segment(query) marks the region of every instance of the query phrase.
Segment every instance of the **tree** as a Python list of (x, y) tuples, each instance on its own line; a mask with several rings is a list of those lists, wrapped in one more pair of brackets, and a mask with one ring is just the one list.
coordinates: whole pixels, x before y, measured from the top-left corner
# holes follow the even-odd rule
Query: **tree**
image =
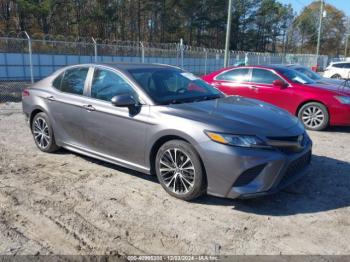
[[(294, 20), (293, 27), (290, 38), (295, 40), (290, 44), (292, 50), (301, 52), (314, 53), (316, 49), (319, 19), (320, 5), (320, 1), (316, 1), (305, 7), (301, 14)], [(343, 51), (343, 40), (346, 29), (345, 24), (345, 14), (330, 4), (325, 5), (326, 16), (323, 20), (322, 27), (321, 39), (320, 54), (326, 54), (337, 55)]]

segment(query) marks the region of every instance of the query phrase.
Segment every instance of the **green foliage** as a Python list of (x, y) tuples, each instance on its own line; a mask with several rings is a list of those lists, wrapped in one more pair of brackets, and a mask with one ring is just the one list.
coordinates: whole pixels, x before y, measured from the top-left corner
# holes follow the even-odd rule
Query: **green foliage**
[[(320, 8), (320, 2), (316, 1), (304, 8), (300, 15), (295, 18), (291, 32), (291, 41), (290, 45), (292, 50), (296, 52), (300, 52), (315, 53), (317, 42)], [(343, 42), (346, 29), (345, 25), (346, 23), (346, 18), (344, 13), (333, 6), (326, 3), (324, 9), (326, 12), (326, 17), (323, 18), (322, 24), (320, 54), (326, 54), (337, 55), (343, 52)]]
[[(156, 42), (177, 42), (183, 37), (185, 44), (215, 48), (224, 48), (228, 0), (2, 0), (0, 7), (0, 29), (6, 33), (25, 30), (32, 35), (42, 36), (47, 34), (64, 36), (70, 39), (93, 37), (99, 39)], [(283, 5), (277, 0), (233, 0), (232, 27), (230, 43), (231, 49), (251, 51), (274, 52), (291, 51), (314, 52), (316, 44), (319, 12), (319, 2), (311, 3), (295, 20), (292, 5)], [(332, 50), (336, 53), (341, 49), (345, 30), (344, 23), (344, 14), (332, 6), (326, 5), (327, 14), (324, 23), (321, 51), (326, 54)]]

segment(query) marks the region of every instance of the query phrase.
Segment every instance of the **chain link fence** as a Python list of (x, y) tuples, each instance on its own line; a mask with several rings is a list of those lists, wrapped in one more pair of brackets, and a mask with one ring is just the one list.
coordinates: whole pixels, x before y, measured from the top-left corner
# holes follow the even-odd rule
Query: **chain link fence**
[[(133, 62), (142, 63), (159, 63), (177, 66), (198, 75), (207, 74), (223, 67), (224, 61), (224, 50), (195, 47), (182, 44), (182, 42), (169, 44), (123, 41), (107, 41), (91, 39), (81, 39), (75, 40), (63, 39), (55, 40), (46, 36), (42, 39), (32, 39), (25, 32), (15, 37), (0, 37), (0, 103), (20, 101), (22, 90), (31, 83), (43, 78), (49, 75), (61, 67), (74, 64), (91, 63)], [(311, 68), (317, 64), (322, 68), (326, 66), (328, 56), (319, 56), (318, 64), (315, 55), (299, 54), (282, 54), (230, 51), (229, 65), (255, 65), (278, 64), (300, 64)]]

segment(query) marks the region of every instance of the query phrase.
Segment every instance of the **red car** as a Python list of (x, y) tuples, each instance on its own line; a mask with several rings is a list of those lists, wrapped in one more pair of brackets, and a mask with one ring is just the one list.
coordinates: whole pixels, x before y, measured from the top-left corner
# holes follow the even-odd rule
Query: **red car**
[(307, 76), (292, 69), (281, 66), (245, 66), (243, 67), (234, 67), (222, 69), (202, 77), (204, 80), (213, 85), (228, 95), (239, 95), (264, 101), (285, 109), (299, 118), (308, 129), (313, 130), (324, 130), (327, 126), (342, 125), (350, 125), (350, 87), (338, 86), (323, 84), (318, 84)]

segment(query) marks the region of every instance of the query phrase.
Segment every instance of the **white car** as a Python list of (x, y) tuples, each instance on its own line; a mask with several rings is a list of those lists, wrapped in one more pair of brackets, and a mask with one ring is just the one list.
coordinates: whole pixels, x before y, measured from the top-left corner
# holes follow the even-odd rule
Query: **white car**
[(326, 68), (323, 76), (328, 78), (343, 79), (349, 79), (350, 77), (350, 61), (345, 61), (341, 62), (336, 62), (332, 63)]

